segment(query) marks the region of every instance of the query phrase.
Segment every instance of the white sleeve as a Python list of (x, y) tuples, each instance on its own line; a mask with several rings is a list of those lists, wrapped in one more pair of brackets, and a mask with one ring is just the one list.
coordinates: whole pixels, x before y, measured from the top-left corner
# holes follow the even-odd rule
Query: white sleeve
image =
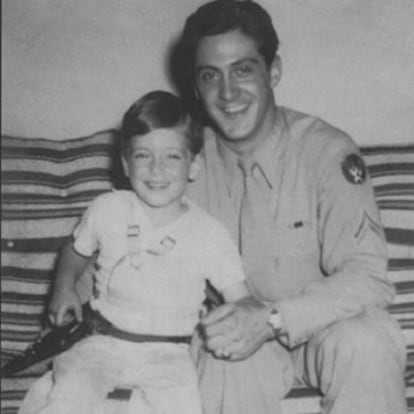
[(98, 248), (98, 232), (97, 223), (99, 223), (99, 216), (101, 215), (102, 205), (99, 197), (93, 201), (86, 210), (75, 228), (73, 232), (74, 243), (73, 246), (76, 251), (83, 256), (92, 256)]
[(243, 271), (241, 258), (237, 248), (229, 232), (223, 226), (218, 223), (213, 222), (213, 225), (210, 225), (208, 231), (206, 231), (203, 239), (206, 245), (202, 258), (207, 280), (208, 278), (215, 288), (221, 292), (232, 285), (239, 283), (245, 280), (245, 275)]

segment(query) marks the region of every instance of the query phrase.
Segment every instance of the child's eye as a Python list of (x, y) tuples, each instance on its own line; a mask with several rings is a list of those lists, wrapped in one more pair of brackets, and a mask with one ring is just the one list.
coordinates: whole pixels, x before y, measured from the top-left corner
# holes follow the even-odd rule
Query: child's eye
[(215, 71), (211, 70), (204, 70), (200, 72), (198, 76), (199, 81), (204, 82), (206, 83), (214, 80), (217, 79), (218, 75)]
[(138, 152), (134, 154), (134, 158), (140, 160), (148, 159), (149, 158), (149, 154), (142, 152)]
[(180, 160), (182, 159), (182, 155), (177, 153), (170, 153), (172, 154), (167, 154), (167, 159), (170, 160)]

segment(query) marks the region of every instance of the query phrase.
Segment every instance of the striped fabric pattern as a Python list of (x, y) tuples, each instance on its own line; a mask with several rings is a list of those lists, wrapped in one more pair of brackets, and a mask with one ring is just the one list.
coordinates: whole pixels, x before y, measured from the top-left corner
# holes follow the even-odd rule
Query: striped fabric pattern
[[(55, 141), (43, 139), (28, 139), (3, 136), (1, 142), (2, 156), (2, 193), (1, 288), (1, 365), (24, 349), (35, 340), (44, 324), (45, 308), (49, 296), (57, 255), (62, 244), (69, 236), (79, 217), (92, 199), (103, 192), (110, 191), (115, 180), (113, 174), (120, 166), (116, 156), (116, 131), (103, 131), (87, 137), (64, 141)], [(33, 381), (47, 367), (39, 366), (36, 371), (14, 379), (2, 379), (1, 390), (1, 412), (7, 414), (15, 413), (25, 392)]]
[[(367, 163), (374, 188), (376, 200), (379, 206), (381, 219), (385, 229), (389, 257), (388, 268), (388, 276), (395, 284), (397, 291), (397, 296), (389, 311), (394, 315), (404, 329), (404, 333), (407, 339), (409, 355), (413, 367), (414, 363), (414, 145), (402, 147), (380, 147), (363, 149), (364, 157)], [(411, 372), (412, 383), (414, 386), (414, 372)]]
[(115, 151), (115, 133), (111, 130), (88, 137), (60, 142), (40, 139), (16, 139), (12, 137), (2, 136), (2, 256), (1, 292), (2, 304), (2, 357), (10, 357), (23, 350), (38, 335), (44, 315), (44, 309), (49, 293), (57, 254), (62, 244), (70, 234), (79, 217), (90, 201), (99, 194), (111, 189), (111, 173)]
[[(117, 133), (111, 130), (97, 133), (91, 136), (63, 141), (56, 141), (41, 139), (29, 139), (3, 136), (1, 141), (2, 155), (2, 186), (1, 321), (1, 351), (2, 365), (10, 358), (22, 351), (37, 337), (44, 321), (44, 314), (52, 283), (56, 258), (62, 244), (70, 234), (79, 217), (92, 199), (115, 186), (123, 185), (118, 174), (120, 166), (117, 156)], [(407, 367), (407, 397), (414, 414), (414, 176), (414, 146), (399, 146), (363, 148), (363, 154), (371, 176), (386, 232), (389, 250), (389, 277), (396, 284), (398, 295), (390, 310), (402, 326), (406, 335), (409, 360)], [(22, 374), (12, 379), (2, 379), (1, 396), (1, 412), (5, 414), (15, 414), (27, 388), (46, 366), (41, 366), (29, 373)], [(318, 395), (310, 389), (294, 388), (285, 401), (287, 414), (303, 413), (307, 414), (319, 412)], [(105, 412), (117, 411), (113, 400), (109, 402)]]
[(406, 381), (410, 388), (410, 407), (414, 412), (414, 145), (390, 148), (386, 147), (366, 148), (364, 153), (374, 185), (375, 196), (380, 209), (381, 219), (385, 229), (389, 257), (388, 268), (388, 276), (395, 284), (397, 291), (397, 296), (390, 308), (390, 312), (399, 322), (405, 335), (407, 343), (408, 361), (406, 375)]

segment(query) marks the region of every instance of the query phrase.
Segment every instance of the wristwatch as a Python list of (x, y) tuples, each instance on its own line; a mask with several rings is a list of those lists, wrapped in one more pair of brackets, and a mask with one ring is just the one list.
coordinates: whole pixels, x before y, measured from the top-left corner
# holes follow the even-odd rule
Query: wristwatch
[(267, 322), (272, 328), (274, 332), (276, 338), (280, 336), (283, 332), (283, 328), (284, 328), (282, 319), (280, 314), (277, 309), (268, 303), (265, 304), (268, 308), (270, 312), (269, 313)]

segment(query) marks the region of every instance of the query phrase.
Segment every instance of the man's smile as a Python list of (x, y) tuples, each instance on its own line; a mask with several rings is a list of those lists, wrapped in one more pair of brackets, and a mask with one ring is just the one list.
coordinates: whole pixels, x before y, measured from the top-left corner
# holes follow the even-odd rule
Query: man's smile
[(239, 104), (237, 105), (226, 106), (222, 107), (222, 111), (227, 114), (231, 114), (232, 115), (234, 114), (245, 113), (249, 106), (248, 104)]

